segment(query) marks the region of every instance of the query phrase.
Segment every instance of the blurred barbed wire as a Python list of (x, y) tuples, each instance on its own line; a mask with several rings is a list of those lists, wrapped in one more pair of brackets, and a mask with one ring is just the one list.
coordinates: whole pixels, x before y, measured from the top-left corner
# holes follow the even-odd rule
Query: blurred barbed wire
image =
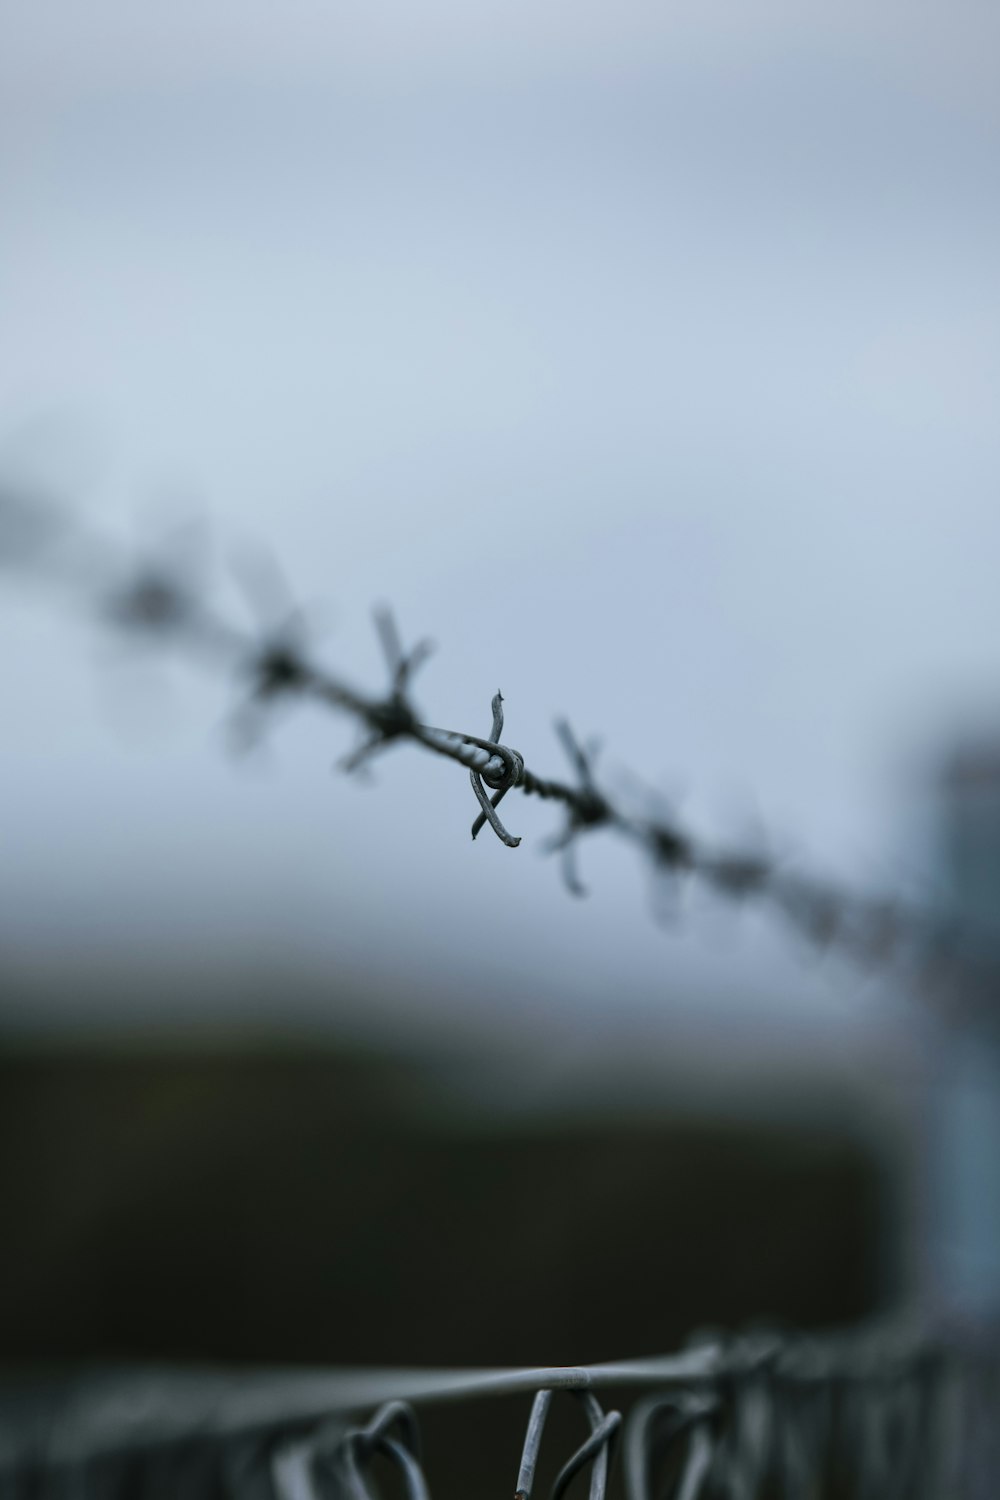
[(381, 691), (363, 691), (317, 661), (307, 617), (266, 552), (245, 552), (237, 576), (252, 623), (229, 618), (214, 603), (188, 534), (182, 547), (165, 544), (133, 553), (99, 533), (72, 510), (0, 479), (0, 569), (53, 586), (105, 626), (135, 640), (181, 648), (232, 675), (242, 694), (229, 722), (233, 745), (247, 747), (261, 741), (276, 710), (306, 699), (352, 717), (362, 731), (358, 746), (340, 763), (346, 772), (359, 772), (391, 747), (405, 742), (455, 762), (467, 773), (478, 809), (470, 830), (474, 840), (486, 825), (510, 849), (522, 842), (500, 817), (499, 806), (512, 791), (555, 803), (563, 810), (563, 822), (544, 847), (559, 856), (564, 885), (575, 897), (586, 894), (578, 863), (580, 845), (588, 836), (605, 830), (630, 843), (648, 865), (656, 914), (672, 916), (679, 886), (696, 880), (723, 899), (767, 904), (814, 947), (836, 947), (867, 968), (901, 965), (940, 1004), (970, 1003), (970, 947), (958, 918), (931, 902), (851, 890), (842, 884), (793, 868), (760, 845), (717, 847), (695, 836), (649, 792), (629, 799), (610, 790), (598, 777), (596, 743), (583, 740), (564, 718), (554, 726), (570, 770), (567, 778), (543, 776), (504, 737), (504, 697), (493, 693), (488, 734), (441, 728), (426, 723), (414, 704), (413, 682), (433, 650), (425, 639), (406, 649), (389, 610), (376, 610), (375, 623), (388, 673)]
[[(439, 1449), (425, 1464), (415, 1407), (448, 1403), (457, 1408), (448, 1429), (458, 1445), (472, 1403), (486, 1398), (532, 1395), (517, 1469), (508, 1454), (515, 1500), (533, 1500), (552, 1402), (564, 1392), (581, 1410), (586, 1432), (546, 1485), (552, 1500), (560, 1500), (579, 1474), (589, 1474), (589, 1500), (605, 1500), (620, 1439), (624, 1500), (767, 1500), (814, 1500), (841, 1495), (870, 1500), (976, 1500), (996, 1494), (1000, 1443), (993, 1415), (1000, 1387), (996, 1356), (939, 1343), (900, 1327), (883, 1326), (821, 1339), (762, 1332), (741, 1337), (704, 1339), (672, 1356), (592, 1366), (487, 1370), (388, 1370), (313, 1372), (104, 1371), (54, 1379), (45, 1388), (0, 1395), (0, 1495), (119, 1497), (182, 1493), (193, 1500), (227, 1496), (261, 1500), (375, 1500), (392, 1468), (407, 1500), (430, 1500), (435, 1465), (449, 1456)], [(627, 1394), (626, 1411), (604, 1408), (597, 1391)]]

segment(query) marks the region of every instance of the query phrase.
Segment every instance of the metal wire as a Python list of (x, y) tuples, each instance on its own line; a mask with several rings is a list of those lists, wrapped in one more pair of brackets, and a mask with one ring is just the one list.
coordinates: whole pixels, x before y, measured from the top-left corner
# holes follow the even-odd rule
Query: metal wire
[[(551, 1500), (560, 1500), (576, 1474), (592, 1461), (589, 1500), (604, 1500), (607, 1487), (608, 1471), (615, 1438), (621, 1423), (621, 1414), (616, 1411), (605, 1414), (593, 1394), (586, 1390), (573, 1391), (583, 1406), (590, 1429), (589, 1436), (561, 1468), (552, 1487)], [(531, 1409), (515, 1492), (515, 1500), (530, 1500), (541, 1440), (553, 1393), (551, 1389), (543, 1389), (537, 1393)]]
[[(837, 1339), (742, 1338), (659, 1359), (570, 1369), (446, 1372), (342, 1372), (330, 1374), (135, 1372), (89, 1376), (32, 1412), (23, 1398), (12, 1412), (0, 1402), (0, 1493), (84, 1494), (111, 1500), (138, 1492), (136, 1474), (149, 1469), (149, 1493), (174, 1493), (163, 1477), (181, 1467), (238, 1475), (224, 1490), (190, 1483), (184, 1494), (245, 1496), (250, 1500), (377, 1500), (376, 1460), (395, 1470), (407, 1500), (431, 1500), (434, 1461), (425, 1473), (415, 1405), (533, 1392), (515, 1485), (515, 1500), (535, 1500), (539, 1453), (555, 1392), (568, 1390), (582, 1407), (589, 1434), (564, 1460), (549, 1491), (549, 1500), (562, 1500), (580, 1473), (589, 1468), (589, 1500), (606, 1500), (618, 1433), (623, 1430), (625, 1500), (763, 1500), (769, 1496), (800, 1500), (841, 1492), (866, 1500), (975, 1500), (997, 1494), (1000, 1480), (994, 1418), (1000, 1386), (997, 1361), (888, 1329), (870, 1329)], [(593, 1392), (600, 1387), (641, 1392), (626, 1413), (605, 1410)]]
[(672, 1393), (668, 1395), (655, 1394), (640, 1401), (633, 1410), (626, 1428), (624, 1463), (626, 1500), (651, 1500), (653, 1471), (662, 1463), (679, 1440), (687, 1438), (687, 1454), (678, 1472), (676, 1493), (680, 1500), (696, 1500), (710, 1468), (714, 1450), (713, 1439), (707, 1425), (720, 1409), (720, 1401), (713, 1395)]
[[(0, 1402), (0, 1493), (129, 1494), (127, 1466), (101, 1468), (107, 1483), (84, 1484), (83, 1476), (117, 1455), (145, 1456), (154, 1467), (177, 1448), (208, 1454), (237, 1443), (226, 1492), (293, 1500), (373, 1500), (373, 1461), (393, 1465), (408, 1500), (429, 1500), (413, 1403), (455, 1402), (521, 1394), (533, 1395), (516, 1482), (516, 1500), (532, 1500), (543, 1433), (555, 1391), (570, 1391), (583, 1408), (589, 1434), (560, 1467), (550, 1495), (559, 1500), (589, 1466), (589, 1500), (605, 1500), (617, 1433), (622, 1429), (626, 1500), (753, 1500), (766, 1494), (817, 1500), (834, 1484), (859, 1497), (944, 1499), (1000, 1494), (995, 1415), (1000, 1388), (996, 1362), (937, 1345), (907, 1330), (869, 1330), (839, 1339), (754, 1338), (702, 1345), (674, 1355), (595, 1366), (471, 1371), (210, 1372), (156, 1371), (90, 1374), (47, 1393), (26, 1416), (26, 1401)], [(712, 849), (660, 810), (632, 813), (597, 781), (595, 755), (562, 720), (556, 728), (573, 780), (542, 778), (504, 739), (503, 697), (493, 695), (489, 737), (427, 725), (413, 706), (412, 680), (431, 652), (425, 641), (406, 652), (390, 613), (379, 611), (375, 622), (389, 674), (384, 693), (366, 694), (315, 663), (297, 611), (255, 633), (225, 619), (201, 595), (191, 576), (162, 557), (134, 564), (71, 517), (29, 506), (0, 488), (0, 562), (56, 585), (117, 631), (185, 649), (236, 674), (245, 690), (233, 724), (242, 739), (262, 734), (274, 706), (309, 699), (355, 718), (363, 740), (343, 765), (352, 772), (404, 740), (456, 763), (467, 772), (479, 807), (471, 837), (487, 825), (508, 848), (521, 843), (499, 818), (498, 807), (512, 790), (559, 804), (566, 817), (548, 847), (560, 855), (567, 889), (584, 894), (575, 858), (583, 835), (607, 828), (641, 851), (659, 880), (696, 879), (730, 899), (767, 901), (814, 943), (837, 943), (863, 962), (884, 962), (909, 953), (941, 969), (959, 942), (934, 913), (883, 898), (866, 898), (786, 868), (752, 849)], [(594, 1390), (643, 1392), (627, 1416), (601, 1408)], [(62, 1475), (67, 1484), (44, 1489), (34, 1478)]]
[(0, 484), (0, 565), (59, 585), (112, 628), (156, 642), (175, 644), (234, 672), (247, 686), (232, 727), (242, 743), (260, 736), (272, 709), (295, 700), (311, 700), (355, 718), (363, 733), (358, 747), (340, 764), (355, 772), (391, 746), (404, 741), (459, 764), (467, 771), (480, 809), (470, 829), (474, 839), (487, 823), (505, 846), (515, 849), (522, 841), (501, 822), (497, 809), (511, 790), (560, 804), (566, 813), (563, 827), (546, 845), (560, 856), (565, 886), (576, 897), (586, 893), (576, 862), (581, 838), (604, 828), (629, 841), (649, 862), (657, 891), (683, 880), (698, 880), (723, 898), (767, 903), (813, 945), (838, 947), (866, 966), (906, 960), (920, 976), (933, 976), (936, 998), (955, 999), (947, 984), (962, 953), (962, 933), (934, 909), (882, 895), (863, 895), (789, 868), (758, 850), (709, 846), (659, 808), (633, 812), (597, 782), (593, 748), (584, 748), (564, 719), (555, 728), (573, 774), (572, 781), (541, 776), (527, 765), (521, 752), (503, 741), (503, 696), (494, 693), (489, 737), (427, 725), (413, 707), (412, 681), (432, 651), (425, 640), (406, 652), (390, 612), (377, 610), (375, 624), (388, 667), (388, 687), (382, 695), (364, 693), (313, 661), (300, 611), (291, 606), (283, 620), (254, 633), (224, 618), (202, 597), (189, 573), (166, 556), (135, 563), (68, 513), (33, 505)]

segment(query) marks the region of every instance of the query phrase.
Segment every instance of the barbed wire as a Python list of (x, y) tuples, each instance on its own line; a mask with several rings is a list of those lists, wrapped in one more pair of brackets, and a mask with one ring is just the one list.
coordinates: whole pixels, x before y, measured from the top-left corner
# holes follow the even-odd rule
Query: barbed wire
[[(0, 565), (60, 585), (106, 625), (129, 636), (177, 644), (234, 672), (244, 685), (243, 700), (230, 721), (234, 742), (247, 745), (260, 739), (271, 711), (292, 701), (312, 701), (353, 718), (363, 733), (358, 747), (340, 762), (344, 771), (358, 772), (391, 747), (405, 742), (452, 761), (466, 770), (479, 808), (470, 829), (474, 840), (487, 824), (503, 845), (515, 850), (522, 840), (500, 819), (499, 806), (512, 791), (560, 805), (564, 824), (544, 845), (559, 856), (564, 884), (575, 897), (587, 894), (578, 867), (579, 845), (588, 835), (605, 829), (630, 843), (649, 863), (655, 894), (671, 896), (683, 880), (699, 881), (720, 897), (769, 905), (813, 945), (839, 948), (866, 967), (905, 964), (939, 1000), (955, 1003), (953, 979), (969, 945), (960, 923), (934, 905), (883, 894), (860, 894), (838, 883), (797, 870), (757, 848), (711, 846), (658, 807), (632, 810), (598, 781), (593, 745), (582, 742), (565, 718), (556, 722), (556, 733), (572, 773), (569, 779), (540, 775), (504, 737), (504, 698), (498, 690), (491, 698), (491, 724), (487, 736), (425, 724), (413, 704), (413, 681), (433, 650), (425, 639), (405, 650), (392, 614), (384, 608), (375, 612), (375, 624), (388, 672), (388, 686), (380, 693), (363, 692), (314, 660), (302, 610), (289, 600), (282, 619), (249, 631), (225, 617), (203, 597), (193, 569), (164, 554), (134, 560), (64, 509), (0, 484)], [(971, 989), (967, 964), (961, 977), (966, 1002)]]
[[(532, 1396), (515, 1480), (515, 1500), (536, 1500), (544, 1431), (553, 1402), (563, 1394), (581, 1409), (587, 1431), (559, 1467), (548, 1491), (557, 1500), (588, 1474), (590, 1500), (606, 1500), (617, 1451), (626, 1500), (752, 1500), (769, 1495), (814, 1500), (833, 1493), (928, 1500), (994, 1495), (1000, 1466), (994, 1417), (1000, 1384), (996, 1361), (904, 1330), (870, 1329), (838, 1338), (793, 1338), (772, 1334), (705, 1342), (670, 1356), (593, 1366), (473, 1371), (192, 1372), (155, 1370), (83, 1374), (37, 1396), (0, 1394), (0, 1497), (33, 1493), (119, 1497), (147, 1491), (136, 1484), (137, 1463), (153, 1492), (282, 1500), (376, 1500), (379, 1465), (391, 1467), (408, 1500), (432, 1500), (415, 1407), (505, 1396)], [(92, 616), (128, 636), (177, 646), (235, 675), (243, 691), (231, 725), (236, 740), (251, 743), (265, 731), (271, 710), (298, 700), (319, 703), (355, 720), (362, 739), (341, 765), (354, 773), (397, 744), (408, 743), (453, 762), (467, 772), (477, 806), (470, 835), (489, 829), (509, 849), (521, 844), (498, 809), (515, 790), (558, 805), (564, 820), (546, 846), (560, 857), (564, 883), (574, 895), (584, 894), (577, 858), (582, 840), (603, 828), (629, 842), (649, 863), (659, 884), (693, 878), (728, 899), (768, 902), (815, 944), (837, 944), (867, 965), (909, 959), (924, 972), (940, 972), (961, 953), (961, 935), (934, 910), (886, 897), (866, 896), (786, 867), (752, 848), (713, 848), (660, 809), (631, 810), (600, 782), (594, 751), (564, 719), (555, 728), (570, 770), (567, 778), (541, 776), (504, 737), (504, 698), (494, 692), (487, 735), (424, 723), (413, 702), (413, 682), (431, 652), (427, 641), (406, 649), (387, 609), (374, 616), (388, 677), (381, 692), (364, 692), (316, 661), (302, 612), (290, 603), (281, 619), (248, 630), (213, 605), (190, 563), (157, 554), (136, 560), (68, 512), (0, 486), (0, 565), (59, 589)], [(595, 1392), (639, 1392), (629, 1410), (605, 1409)]]
[[(703, 1343), (676, 1355), (593, 1366), (473, 1371), (200, 1372), (177, 1370), (86, 1373), (36, 1396), (0, 1397), (0, 1494), (84, 1494), (106, 1500), (145, 1493), (248, 1497), (258, 1500), (377, 1500), (380, 1468), (394, 1468), (407, 1500), (431, 1500), (430, 1472), (448, 1455), (440, 1449), (425, 1468), (416, 1406), (447, 1403), (457, 1408), (451, 1441), (460, 1441), (468, 1403), (483, 1399), (532, 1395), (514, 1483), (514, 1500), (530, 1500), (536, 1494), (544, 1432), (554, 1400), (564, 1394), (581, 1409), (587, 1431), (558, 1467), (548, 1489), (550, 1500), (561, 1500), (579, 1475), (589, 1472), (589, 1500), (606, 1500), (620, 1436), (625, 1500), (761, 1500), (768, 1496), (802, 1500), (840, 1493), (864, 1500), (978, 1500), (996, 1493), (1000, 1447), (994, 1418), (1000, 1383), (996, 1357), (888, 1326), (812, 1339), (764, 1332)], [(605, 1410), (597, 1391), (631, 1396), (631, 1404)]]

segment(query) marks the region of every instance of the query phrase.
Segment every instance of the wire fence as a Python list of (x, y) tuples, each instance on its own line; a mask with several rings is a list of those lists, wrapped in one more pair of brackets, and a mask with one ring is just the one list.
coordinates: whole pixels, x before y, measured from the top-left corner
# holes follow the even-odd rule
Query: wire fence
[[(532, 1396), (519, 1451), (484, 1455), (481, 1491), (528, 1500), (540, 1493), (542, 1471), (551, 1500), (588, 1485), (589, 1500), (604, 1500), (612, 1488), (632, 1500), (819, 1500), (840, 1495), (866, 1500), (960, 1500), (996, 1495), (1000, 1455), (995, 1417), (1000, 1389), (996, 1360), (940, 1346), (901, 1330), (872, 1329), (836, 1338), (806, 1339), (764, 1334), (702, 1344), (674, 1356), (593, 1366), (478, 1371), (230, 1372), (138, 1371), (94, 1374), (0, 1400), (0, 1496), (113, 1500), (127, 1496), (245, 1497), (249, 1500), (373, 1500), (387, 1490), (411, 1500), (430, 1500), (443, 1451), (423, 1453), (417, 1409), (446, 1403), (455, 1409), (447, 1431), (459, 1442), (478, 1400)], [(568, 1453), (542, 1453), (552, 1402), (565, 1396), (578, 1406), (582, 1439)], [(523, 1405), (512, 1402), (512, 1434)]]
[[(386, 1488), (416, 1500), (434, 1495), (435, 1454), (422, 1454), (417, 1407), (454, 1402), (458, 1429), (471, 1402), (488, 1397), (532, 1397), (520, 1454), (492, 1455), (483, 1487), (510, 1494), (495, 1465), (508, 1462), (516, 1500), (538, 1494), (545, 1429), (553, 1402), (564, 1394), (579, 1408), (583, 1435), (548, 1485), (552, 1500), (588, 1482), (590, 1500), (604, 1500), (613, 1481), (629, 1500), (781, 1500), (979, 1498), (1000, 1492), (996, 1413), (1000, 1387), (995, 1359), (897, 1331), (872, 1329), (836, 1340), (765, 1336), (707, 1343), (666, 1358), (587, 1367), (486, 1371), (186, 1373), (182, 1371), (104, 1372), (0, 1393), (0, 1500), (7, 1497), (230, 1496), (259, 1500), (372, 1500)], [(594, 750), (563, 720), (556, 727), (571, 773), (565, 779), (540, 775), (504, 737), (504, 699), (493, 693), (488, 734), (436, 727), (425, 722), (413, 702), (413, 682), (431, 649), (424, 641), (407, 650), (388, 611), (375, 615), (388, 676), (382, 691), (365, 692), (317, 662), (302, 613), (289, 602), (277, 622), (260, 607), (260, 577), (244, 580), (262, 621), (246, 629), (215, 606), (193, 567), (165, 554), (135, 560), (69, 513), (0, 486), (0, 564), (68, 596), (87, 613), (127, 636), (178, 647), (234, 676), (243, 687), (232, 730), (241, 743), (257, 739), (276, 705), (308, 699), (354, 719), (362, 738), (343, 766), (355, 772), (392, 746), (405, 743), (456, 763), (468, 777), (475, 802), (472, 838), (487, 828), (510, 850), (521, 843), (499, 808), (514, 791), (557, 804), (563, 824), (549, 841), (571, 894), (584, 894), (577, 858), (581, 841), (602, 829), (628, 842), (649, 865), (659, 892), (696, 879), (726, 899), (767, 903), (813, 943), (838, 946), (864, 964), (902, 964), (946, 993), (948, 976), (964, 964), (963, 934), (931, 907), (853, 891), (785, 866), (757, 849), (711, 846), (656, 807), (632, 808), (598, 777)], [(606, 1408), (607, 1392), (631, 1394), (627, 1410)]]
[[(378, 610), (374, 620), (386, 661), (388, 681), (382, 692), (364, 692), (316, 661), (304, 619), (262, 553), (243, 569), (242, 583), (259, 621), (256, 628), (245, 628), (212, 605), (190, 560), (169, 556), (169, 550), (135, 559), (68, 511), (0, 483), (0, 566), (59, 588), (96, 619), (128, 637), (171, 644), (232, 674), (242, 685), (243, 699), (231, 722), (234, 743), (245, 745), (260, 738), (271, 710), (296, 700), (316, 703), (352, 718), (361, 730), (361, 743), (341, 764), (354, 773), (392, 746), (406, 743), (453, 762), (467, 773), (478, 810), (470, 827), (473, 840), (487, 826), (504, 845), (515, 850), (521, 841), (498, 810), (510, 792), (537, 797), (562, 808), (563, 823), (546, 844), (559, 857), (565, 886), (575, 897), (586, 894), (578, 863), (579, 844), (589, 835), (604, 830), (629, 843), (650, 868), (656, 913), (672, 914), (680, 884), (698, 880), (723, 899), (767, 904), (814, 946), (839, 948), (864, 966), (898, 966), (937, 1002), (950, 1005), (970, 994), (972, 943), (960, 923), (931, 902), (920, 903), (890, 894), (857, 892), (779, 861), (758, 847), (717, 847), (701, 839), (647, 797), (637, 810), (598, 778), (595, 743), (583, 741), (565, 719), (555, 725), (571, 774), (566, 778), (538, 774), (522, 752), (504, 741), (504, 698), (498, 690), (492, 697), (488, 734), (433, 727), (417, 712), (412, 695), (413, 681), (433, 649), (425, 640), (405, 650), (391, 613)], [(275, 611), (275, 596), (284, 594), (283, 609)]]

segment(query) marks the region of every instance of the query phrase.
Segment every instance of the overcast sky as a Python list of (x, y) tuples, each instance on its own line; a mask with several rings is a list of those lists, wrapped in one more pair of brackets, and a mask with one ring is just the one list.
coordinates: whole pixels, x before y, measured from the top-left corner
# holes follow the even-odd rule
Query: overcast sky
[[(10, 474), (42, 473), (106, 528), (151, 544), (166, 515), (210, 512), (220, 555), (246, 535), (268, 542), (301, 595), (333, 606), (327, 659), (364, 686), (381, 682), (369, 608), (390, 601), (408, 638), (429, 634), (440, 644), (418, 687), (427, 720), (485, 735), (493, 691), (505, 692), (508, 739), (538, 771), (563, 772), (552, 717), (603, 735), (609, 776), (627, 766), (670, 793), (696, 831), (738, 837), (759, 822), (802, 865), (865, 884), (918, 886), (925, 873), (907, 835), (920, 759), (990, 712), (1000, 683), (1000, 193), (1000, 14), (992, 4), (623, 4), (385, 5), (0, 3), (0, 462)], [(580, 849), (590, 900), (572, 902), (537, 849), (559, 815), (523, 798), (504, 803), (521, 849), (467, 836), (475, 805), (464, 773), (405, 748), (383, 759), (371, 788), (329, 773), (352, 742), (351, 726), (307, 711), (278, 728), (265, 766), (233, 766), (220, 741), (232, 686), (195, 673), (127, 667), (73, 618), (4, 578), (0, 816), (1, 951), (20, 966), (124, 957), (416, 976), (420, 992), (463, 1017), (547, 1016), (642, 1036), (681, 1010), (751, 1008), (836, 1023), (876, 1003), (870, 988), (837, 964), (809, 965), (773, 924), (693, 905), (675, 933), (655, 927), (635, 856), (599, 836)]]

